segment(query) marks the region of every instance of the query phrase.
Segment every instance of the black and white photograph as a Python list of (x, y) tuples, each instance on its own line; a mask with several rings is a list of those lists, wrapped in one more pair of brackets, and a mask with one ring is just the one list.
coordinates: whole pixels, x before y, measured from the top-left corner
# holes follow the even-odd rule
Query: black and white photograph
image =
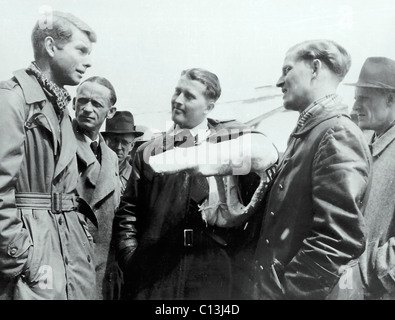
[(0, 0), (1, 53), (0, 82), (0, 300), (99, 300), (151, 302), (144, 317), (236, 317), (248, 314), (248, 301), (289, 300), (394, 300), (395, 292), (395, 1), (253, 0)]

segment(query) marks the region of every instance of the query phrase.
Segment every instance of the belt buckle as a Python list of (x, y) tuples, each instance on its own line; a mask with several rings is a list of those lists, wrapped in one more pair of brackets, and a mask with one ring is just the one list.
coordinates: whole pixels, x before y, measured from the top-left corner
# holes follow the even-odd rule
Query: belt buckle
[(61, 213), (62, 211), (62, 193), (52, 193), (51, 196), (51, 209), (52, 213), (57, 214)]
[(184, 229), (184, 247), (193, 247), (193, 229)]

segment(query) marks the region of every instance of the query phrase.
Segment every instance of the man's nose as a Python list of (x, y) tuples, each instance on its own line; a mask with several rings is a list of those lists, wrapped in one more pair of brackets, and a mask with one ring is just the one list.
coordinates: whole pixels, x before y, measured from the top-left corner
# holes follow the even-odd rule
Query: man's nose
[(355, 101), (352, 107), (352, 111), (356, 112), (359, 108), (359, 106), (357, 102), (358, 101)]
[(116, 141), (115, 145), (118, 150), (122, 149), (122, 142), (120, 141)]
[(92, 59), (90, 54), (87, 54), (85, 57), (83, 64), (85, 68), (90, 68), (92, 65)]
[(92, 112), (93, 110), (93, 106), (91, 102), (92, 101), (88, 101), (82, 108), (83, 111), (86, 112)]
[(183, 93), (182, 93), (178, 95), (174, 101), (175, 103), (180, 104), (182, 105), (184, 102), (184, 97)]
[(284, 78), (282, 75), (278, 80), (276, 84), (276, 87), (280, 87), (281, 88), (284, 84)]

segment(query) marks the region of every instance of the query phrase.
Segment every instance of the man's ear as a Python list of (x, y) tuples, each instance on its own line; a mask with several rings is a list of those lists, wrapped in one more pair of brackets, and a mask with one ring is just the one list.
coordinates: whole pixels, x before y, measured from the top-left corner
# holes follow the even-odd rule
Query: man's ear
[(74, 97), (72, 101), (72, 107), (75, 112), (76, 109), (76, 97)]
[(322, 67), (322, 62), (318, 59), (314, 59), (312, 62), (312, 72), (313, 78), (316, 78), (318, 75)]
[(57, 49), (55, 41), (52, 37), (48, 36), (44, 39), (44, 44), (45, 50), (50, 57), (54, 57), (55, 52)]
[(393, 105), (395, 101), (394, 100), (394, 93), (391, 92), (387, 94), (387, 101), (386, 101), (388, 106), (392, 106)]
[(114, 107), (111, 107), (108, 113), (106, 118), (109, 119), (113, 118), (113, 117), (115, 114), (117, 109), (115, 108), (117, 107), (112, 106)]
[(215, 104), (214, 101), (210, 101), (208, 105), (206, 110), (203, 112), (206, 113), (206, 114), (210, 112), (214, 109)]

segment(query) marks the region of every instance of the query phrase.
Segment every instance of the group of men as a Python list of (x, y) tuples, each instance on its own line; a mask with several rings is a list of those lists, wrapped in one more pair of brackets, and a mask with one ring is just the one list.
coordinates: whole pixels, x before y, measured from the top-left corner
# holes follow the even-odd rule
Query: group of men
[[(68, 13), (53, 12), (53, 25), (42, 28), (38, 22), (32, 32), (34, 60), (28, 68), (16, 71), (11, 79), (0, 83), (1, 134), (0, 167), (0, 294), (3, 299), (270, 299), (395, 299), (395, 260), (393, 180), (395, 168), (391, 157), (395, 149), (395, 61), (382, 57), (367, 58), (355, 87), (354, 111), (358, 124), (352, 122), (348, 108), (335, 92), (351, 67), (351, 57), (343, 47), (331, 40), (314, 40), (300, 43), (287, 50), (281, 76), (276, 85), (282, 89), (285, 109), (299, 111), (300, 116), (282, 157), (265, 135), (235, 120), (219, 121), (207, 117), (222, 93), (218, 77), (208, 70), (193, 68), (182, 71), (171, 101), (173, 128), (138, 146), (130, 157), (135, 139), (144, 133), (137, 131), (130, 111), (117, 111), (115, 88), (106, 78), (97, 76), (81, 81), (85, 72), (91, 65), (92, 44), (96, 42), (96, 33), (81, 20)], [(76, 95), (73, 100), (63, 86), (77, 86)], [(76, 117), (69, 116), (67, 107), (70, 101)], [(370, 141), (362, 130), (373, 131)]]

